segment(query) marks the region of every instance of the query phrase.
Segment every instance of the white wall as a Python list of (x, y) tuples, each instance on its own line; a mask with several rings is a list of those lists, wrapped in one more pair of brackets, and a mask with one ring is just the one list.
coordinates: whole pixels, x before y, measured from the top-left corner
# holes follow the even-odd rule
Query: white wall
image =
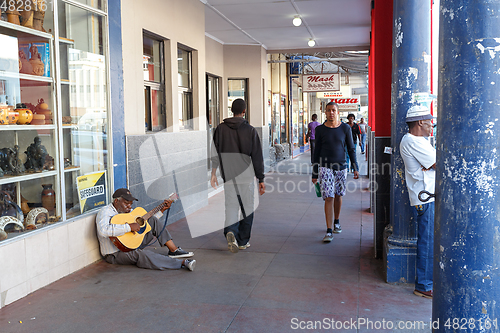
[(193, 50), (193, 106), (195, 121), (194, 126), (195, 130), (206, 130), (206, 122), (204, 113), (205, 105), (205, 20), (204, 5), (198, 0), (150, 0), (138, 2), (133, 0), (122, 0), (122, 26), (124, 82), (125, 120), (125, 135), (145, 134), (145, 115), (143, 77), (142, 63), (143, 59), (143, 29), (165, 38), (165, 66), (167, 123), (169, 131), (179, 131), (178, 97), (177, 92), (177, 47), (179, 43)]
[(77, 220), (61, 224), (57, 224), (38, 230), (30, 232), (26, 237), (18, 237), (14, 239), (3, 241), (0, 245), (0, 308), (5, 306), (35, 291), (100, 259), (99, 247), (96, 235), (95, 213)]
[[(224, 73), (227, 79), (232, 78), (248, 78), (249, 84), (248, 90), (249, 92), (248, 111), (250, 120), (250, 124), (256, 127), (263, 127), (263, 99), (265, 98), (263, 94), (263, 79), (267, 79), (267, 63), (265, 51), (261, 46), (250, 46), (224, 45)], [(227, 116), (227, 107), (223, 110), (225, 118)]]

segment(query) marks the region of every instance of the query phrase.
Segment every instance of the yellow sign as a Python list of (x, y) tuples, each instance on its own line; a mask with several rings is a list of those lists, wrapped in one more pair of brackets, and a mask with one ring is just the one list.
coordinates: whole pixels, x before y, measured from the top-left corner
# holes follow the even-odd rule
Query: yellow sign
[(99, 207), (105, 206), (107, 204), (106, 177), (106, 171), (97, 172), (88, 174), (83, 176), (77, 177), (77, 188), (79, 197), (80, 207), (81, 213), (83, 213)]

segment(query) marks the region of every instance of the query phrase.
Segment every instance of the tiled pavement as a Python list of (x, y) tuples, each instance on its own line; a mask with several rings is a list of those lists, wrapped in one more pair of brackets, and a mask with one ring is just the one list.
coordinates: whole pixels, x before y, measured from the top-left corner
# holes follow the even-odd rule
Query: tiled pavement
[[(354, 180), (349, 176), (348, 185), (349, 193), (344, 197), (341, 216), (343, 232), (336, 235), (331, 244), (321, 243), (325, 230), (323, 201), (310, 190), (309, 155), (305, 154), (293, 160), (283, 162), (267, 176), (267, 192), (261, 199), (255, 217), (250, 248), (235, 254), (229, 253), (221, 230), (192, 239), (189, 225), (197, 229), (222, 217), (223, 192), (209, 199), (209, 206), (168, 227), (177, 245), (195, 252), (196, 271), (155, 271), (140, 269), (134, 266), (114, 266), (100, 261), (58, 281), (0, 310), (0, 332), (58, 333), (62, 332), (297, 332), (302, 326), (308, 332), (331, 331), (332, 319), (340, 332), (430, 332), (431, 300), (412, 295), (413, 286), (388, 284), (384, 282), (382, 261), (373, 258), (373, 216), (369, 212), (369, 194), (366, 190), (367, 179)], [(420, 329), (410, 329), (412, 323), (420, 321), (427, 323)], [(377, 330), (378, 325), (393, 328)], [(350, 326), (359, 322), (368, 324)]]

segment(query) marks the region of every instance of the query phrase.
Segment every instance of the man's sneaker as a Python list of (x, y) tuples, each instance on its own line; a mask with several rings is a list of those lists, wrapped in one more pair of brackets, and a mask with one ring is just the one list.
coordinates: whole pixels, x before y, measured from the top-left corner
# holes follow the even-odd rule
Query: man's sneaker
[(185, 259), (184, 262), (183, 267), (184, 267), (189, 270), (192, 271), (194, 270), (196, 262), (196, 260), (192, 259)]
[(249, 242), (244, 245), (242, 245), (238, 247), (240, 251), (241, 250), (244, 250), (249, 247), (250, 247), (250, 243)]
[(195, 254), (192, 252), (188, 252), (183, 250), (179, 247), (174, 251), (173, 252), (169, 250), (168, 256), (172, 258), (188, 258), (193, 256)]
[(334, 227), (333, 232), (336, 233), (341, 233), (342, 231), (340, 223), (336, 224), (334, 224)]
[(432, 290), (428, 291), (420, 291), (415, 289), (414, 292), (415, 295), (423, 297), (430, 299), (434, 298), (433, 297), (433, 292)]
[(333, 234), (331, 233), (326, 233), (326, 234), (323, 239), (323, 242), (331, 242), (333, 239)]
[(239, 247), (233, 232), (229, 231), (226, 235), (226, 239), (228, 244), (228, 250), (233, 253), (237, 253), (239, 251)]

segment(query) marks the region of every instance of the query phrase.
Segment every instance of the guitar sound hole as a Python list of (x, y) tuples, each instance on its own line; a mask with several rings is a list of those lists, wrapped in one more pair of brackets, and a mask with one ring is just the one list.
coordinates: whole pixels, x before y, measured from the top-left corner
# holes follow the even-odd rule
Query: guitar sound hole
[(136, 223), (141, 227), (143, 226), (145, 222), (143, 218), (141, 217), (137, 217), (136, 219)]

